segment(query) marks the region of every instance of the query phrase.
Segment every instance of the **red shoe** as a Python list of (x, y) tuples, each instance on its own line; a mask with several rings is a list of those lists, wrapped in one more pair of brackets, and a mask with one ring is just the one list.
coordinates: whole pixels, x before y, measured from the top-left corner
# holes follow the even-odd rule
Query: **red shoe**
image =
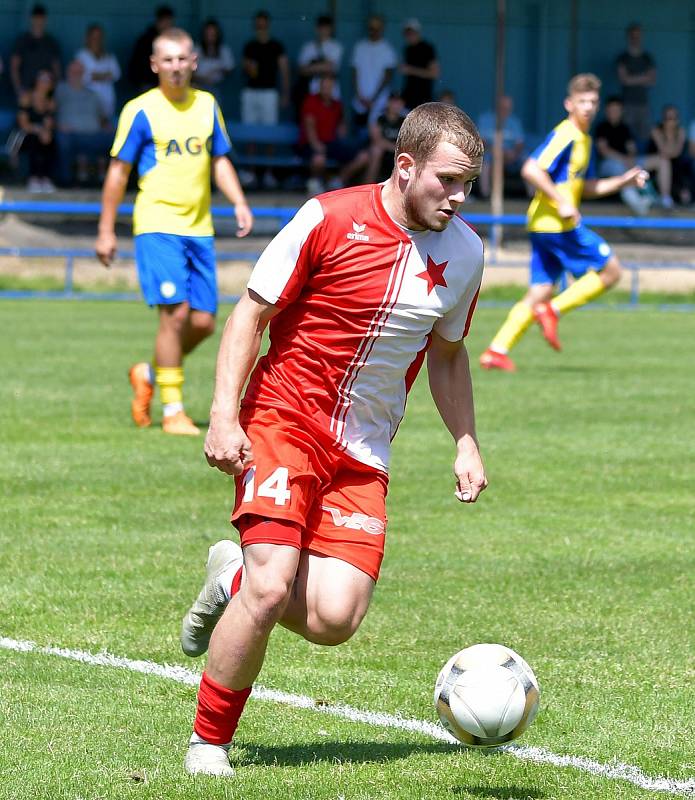
[(133, 398), (131, 402), (131, 413), (133, 420), (138, 427), (147, 427), (151, 425), (150, 407), (154, 391), (150, 378), (150, 365), (144, 362), (133, 365), (129, 372), (129, 378), (133, 391)]
[(480, 364), (485, 370), (498, 369), (503, 371), (512, 372), (516, 371), (516, 367), (513, 361), (505, 354), (487, 348), (480, 357)]
[(533, 309), (534, 318), (540, 326), (544, 337), (550, 346), (559, 352), (562, 348), (557, 335), (559, 316), (550, 303), (545, 302), (536, 304)]

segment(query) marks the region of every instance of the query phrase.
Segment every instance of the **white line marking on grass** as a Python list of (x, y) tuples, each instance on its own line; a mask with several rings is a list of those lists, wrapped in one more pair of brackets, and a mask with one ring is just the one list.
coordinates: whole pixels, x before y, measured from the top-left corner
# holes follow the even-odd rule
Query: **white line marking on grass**
[[(560, 767), (569, 767), (607, 779), (627, 781), (643, 789), (683, 796), (695, 796), (695, 779), (678, 780), (659, 776), (648, 776), (637, 767), (617, 761), (611, 764), (605, 764), (583, 757), (558, 755), (543, 748), (513, 745), (508, 745), (498, 749), (520, 760)], [(252, 698), (283, 704), (302, 709), (306, 709), (377, 727), (390, 728), (422, 734), (431, 738), (453, 744), (458, 744), (445, 730), (435, 723), (378, 712), (363, 711), (349, 706), (323, 704), (307, 696), (293, 694), (254, 685)], [(200, 680), (200, 674), (181, 666), (161, 664), (145, 660), (134, 660), (113, 655), (107, 652), (95, 653), (58, 647), (39, 646), (32, 642), (0, 637), (0, 648), (20, 652), (30, 652), (56, 656), (90, 665), (114, 667), (157, 677), (196, 687)]]

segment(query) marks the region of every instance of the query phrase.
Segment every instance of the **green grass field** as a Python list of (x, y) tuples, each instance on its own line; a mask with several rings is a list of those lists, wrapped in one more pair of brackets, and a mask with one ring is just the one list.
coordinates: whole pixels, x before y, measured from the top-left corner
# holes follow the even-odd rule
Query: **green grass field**
[[(533, 330), (514, 353), (520, 369), (516, 375), (481, 373), (476, 358), (505, 312), (481, 309), (470, 337), (479, 431), (491, 485), (476, 507), (463, 507), (453, 499), (452, 447), (420, 379), (394, 447), (386, 560), (370, 613), (354, 640), (334, 650), (312, 646), (278, 629), (258, 683), (335, 704), (434, 722), (431, 694), (436, 673), (452, 652), (478, 641), (500, 641), (518, 650), (534, 668), (542, 687), (542, 712), (519, 744), (611, 765), (622, 761), (653, 777), (668, 777), (695, 792), (694, 704), (695, 426), (692, 314), (588, 310), (562, 322), (565, 351), (556, 355)], [(158, 429), (135, 431), (129, 420), (128, 365), (148, 356), (156, 318), (138, 303), (3, 301), (1, 363), (0, 637), (203, 669), (180, 654), (178, 622), (200, 585), (207, 546), (230, 532), (231, 481), (206, 466), (200, 440), (168, 438)], [(181, 763), (194, 712), (195, 688), (163, 678), (0, 647), (0, 798), (87, 800), (228, 798), (525, 800), (529, 798), (644, 798), (664, 795), (582, 770), (459, 749), (422, 734), (378, 727), (261, 700), (250, 701), (231, 755), (238, 776), (230, 782), (185, 776)], [(209, 342), (187, 365), (187, 407), (196, 419), (205, 420), (211, 395), (215, 342)]]

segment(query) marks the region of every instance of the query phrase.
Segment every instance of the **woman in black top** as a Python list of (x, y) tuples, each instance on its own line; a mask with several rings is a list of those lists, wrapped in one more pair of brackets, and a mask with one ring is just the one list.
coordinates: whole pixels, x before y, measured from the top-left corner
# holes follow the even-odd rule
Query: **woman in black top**
[(33, 192), (52, 192), (55, 188), (50, 178), (55, 162), (55, 102), (53, 98), (54, 83), (52, 73), (42, 69), (38, 74), (33, 88), (20, 96), (17, 117), (17, 123), (24, 136), (22, 151), (27, 153), (29, 160), (29, 172), (28, 191)]

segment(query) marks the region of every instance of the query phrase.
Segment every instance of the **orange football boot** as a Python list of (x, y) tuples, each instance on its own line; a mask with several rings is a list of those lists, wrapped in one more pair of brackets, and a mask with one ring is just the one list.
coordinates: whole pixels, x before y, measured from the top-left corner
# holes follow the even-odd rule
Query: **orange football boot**
[(562, 348), (557, 335), (559, 316), (550, 303), (545, 302), (536, 304), (533, 309), (534, 318), (540, 326), (544, 337), (550, 346), (559, 352)]
[(154, 392), (154, 388), (151, 379), (151, 368), (149, 364), (145, 362), (140, 362), (131, 367), (129, 374), (129, 378), (134, 394), (131, 404), (131, 414), (136, 426), (143, 428), (151, 425), (150, 407)]
[(488, 348), (484, 351), (480, 357), (480, 364), (485, 370), (498, 369), (503, 371), (512, 372), (516, 371), (516, 367), (514, 363), (508, 355), (494, 351)]
[(176, 435), (198, 435), (202, 432), (194, 423), (191, 418), (187, 416), (183, 410), (181, 410), (172, 415), (163, 417), (162, 424), (163, 432)]

